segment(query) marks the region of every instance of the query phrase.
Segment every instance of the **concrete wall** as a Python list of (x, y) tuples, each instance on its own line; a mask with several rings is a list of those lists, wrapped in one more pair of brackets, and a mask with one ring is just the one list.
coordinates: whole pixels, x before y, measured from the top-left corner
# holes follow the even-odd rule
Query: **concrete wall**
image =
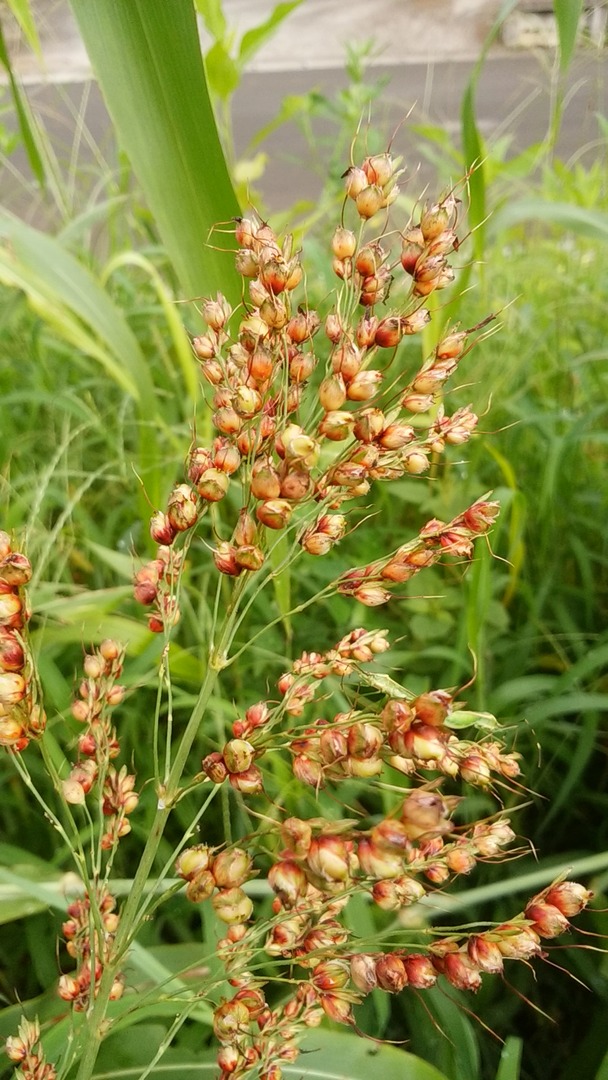
[[(475, 60), (501, 6), (501, 0), (303, 0), (248, 66), (251, 72), (312, 70), (343, 67), (348, 44), (374, 41), (373, 61), (380, 66)], [(31, 0), (43, 44), (46, 74), (52, 81), (68, 82), (86, 78), (89, 73), (88, 60), (70, 13), (67, 0)], [(518, 8), (511, 17), (502, 39), (496, 42), (493, 51), (498, 54), (504, 48), (551, 46), (554, 42), (551, 26), (552, 0), (519, 0)], [(276, 0), (224, 0), (224, 8), (229, 22), (239, 33), (262, 22), (274, 8)], [(26, 82), (40, 81), (40, 66), (27, 48), (20, 47), (18, 30), (10, 16), (2, 16), (17, 74)], [(587, 6), (606, 10), (599, 0), (587, 0)]]
[[(500, 0), (304, 0), (250, 64), (251, 71), (315, 69), (342, 65), (347, 44), (374, 39), (376, 62), (398, 64), (451, 57), (456, 52), (461, 59), (476, 54), (500, 5)], [(84, 76), (88, 69), (88, 63), (71, 16), (67, 0), (31, 0), (41, 38), (49, 74), (64, 78)], [(230, 24), (240, 33), (262, 22), (274, 8), (276, 0), (224, 0), (224, 9)], [(21, 48), (17, 26), (9, 16), (3, 22), (18, 74), (28, 81), (38, 74), (38, 65), (27, 48)]]

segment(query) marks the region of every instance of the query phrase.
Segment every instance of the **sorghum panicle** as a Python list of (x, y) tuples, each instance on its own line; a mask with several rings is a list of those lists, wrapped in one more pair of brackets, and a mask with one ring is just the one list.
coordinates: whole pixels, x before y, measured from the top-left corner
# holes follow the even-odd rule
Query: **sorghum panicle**
[[(489, 797), (517, 782), (520, 761), (485, 713), (481, 737), (474, 736), (477, 716), (444, 687), (417, 694), (373, 666), (389, 648), (386, 631), (351, 629), (333, 648), (303, 652), (282, 674), (267, 699), (243, 705), (228, 731), (205, 755), (192, 785), (227, 785), (262, 823), (259, 832), (226, 845), (209, 840), (181, 849), (175, 867), (189, 901), (211, 905), (223, 931), (216, 948), (230, 989), (222, 1000), (210, 987), (220, 1080), (281, 1080), (285, 1063), (296, 1061), (300, 1037), (326, 1018), (354, 1026), (356, 1006), (375, 988), (391, 994), (428, 990), (440, 980), (471, 993), (513, 960), (543, 958), (545, 943), (567, 929), (592, 895), (577, 883), (558, 881), (533, 898), (513, 920), (477, 933), (455, 932), (422, 948), (406, 943), (387, 951), (362, 949), (343, 913), (353, 895), (363, 896), (381, 915), (418, 904), (481, 862), (500, 861), (516, 837), (503, 811), (478, 822), (461, 823), (457, 781)], [(432, 316), (427, 297), (448, 287), (456, 275), (450, 259), (458, 249), (458, 200), (452, 191), (394, 230), (387, 229), (389, 208), (398, 206), (400, 163), (386, 153), (370, 156), (344, 173), (346, 219), (335, 229), (328, 254), (337, 284), (335, 302), (323, 320), (306, 302), (300, 252), (254, 213), (236, 221), (236, 267), (243, 280), (243, 303), (234, 311), (221, 293), (201, 304), (207, 330), (192, 339), (216, 433), (208, 446), (191, 443), (183, 476), (149, 521), (156, 554), (134, 573), (134, 598), (149, 609), (148, 627), (168, 639), (180, 621), (180, 590), (192, 537), (205, 532), (212, 564), (238, 597), (270, 578), (270, 555), (281, 533), (291, 545), (288, 561), (324, 558), (359, 524), (361, 500), (375, 483), (422, 477), (452, 448), (472, 439), (479, 420), (469, 404), (448, 413), (443, 391), (490, 319), (469, 329), (446, 325), (428, 356), (405, 371), (403, 340), (424, 331)], [(62, 782), (63, 800), (74, 808), (96, 798), (106, 825), (99, 845), (110, 861), (138, 803), (134, 774), (113, 763), (121, 749), (110, 711), (123, 700), (123, 647), (109, 639), (87, 655), (72, 714), (84, 726), (71, 772)], [(494, 523), (500, 507), (484, 495), (446, 522), (433, 518), (391, 551), (342, 572), (324, 591), (373, 607), (396, 601), (405, 582), (446, 559), (467, 564)], [(29, 615), (23, 589), (31, 573), (28, 562), (0, 532), (0, 743), (18, 751), (45, 727), (25, 634)], [(62, 932), (76, 969), (60, 978), (58, 993), (78, 1011), (89, 1009), (111, 956), (119, 919), (111, 893), (98, 882), (95, 891), (71, 902)], [(327, 787), (337, 803), (340, 785), (359, 778), (371, 791), (389, 777), (380, 810), (343, 820), (289, 816), (283, 801), (273, 806), (277, 754), (311, 798)], [(23, 1024), (6, 1049), (28, 1080), (52, 1080), (56, 1072), (38, 1055), (38, 1026)], [(273, 894), (271, 912), (259, 920), (250, 880), (263, 871)], [(108, 996), (116, 1000), (124, 991), (123, 977), (116, 975)], [(272, 970), (285, 996), (277, 1002)], [(398, 235), (399, 252), (391, 252), (390, 236)], [(228, 658), (211, 654), (218, 671)], [(331, 698), (338, 679), (340, 707)]]

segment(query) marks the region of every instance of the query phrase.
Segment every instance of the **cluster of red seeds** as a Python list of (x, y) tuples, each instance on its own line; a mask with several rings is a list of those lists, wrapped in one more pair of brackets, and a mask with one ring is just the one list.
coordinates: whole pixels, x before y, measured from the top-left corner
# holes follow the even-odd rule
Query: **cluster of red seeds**
[[(432, 988), (441, 976), (456, 989), (475, 992), (480, 988), (484, 974), (502, 974), (506, 960), (528, 961), (545, 956), (542, 943), (569, 929), (569, 917), (582, 911), (592, 894), (574, 882), (557, 882), (532, 899), (524, 911), (511, 921), (476, 934), (455, 936), (434, 941), (425, 952), (396, 949), (389, 953), (352, 951), (353, 935), (338, 919), (349, 895), (349, 865), (358, 859), (346, 840), (339, 852), (334, 841), (340, 838), (322, 832), (324, 822), (316, 822), (317, 838), (309, 822), (286, 821), (281, 833), (289, 845), (283, 860), (272, 867), (268, 879), (276, 894), (274, 926), (265, 944), (268, 955), (289, 962), (290, 980), (298, 983), (294, 993), (279, 1009), (273, 1010), (267, 1004), (263, 982), (245, 969), (254, 954), (253, 932), (240, 931), (237, 945), (228, 939), (219, 945), (235, 995), (219, 1004), (214, 1013), (214, 1032), (222, 1045), (217, 1058), (222, 1080), (245, 1077), (253, 1071), (263, 1080), (281, 1080), (283, 1063), (296, 1060), (299, 1039), (306, 1028), (317, 1027), (324, 1015), (337, 1022), (354, 1026), (354, 1008), (375, 988), (394, 994), (410, 989), (417, 991)], [(409, 903), (422, 895), (412, 891)], [(302, 975), (295, 980), (296, 964)], [(323, 836), (330, 842), (321, 847)]]
[[(250, 982), (240, 987), (232, 998), (219, 1005), (214, 1014), (214, 1032), (221, 1046), (216, 1059), (220, 1068), (220, 1080), (238, 1080), (255, 1070), (259, 1080), (282, 1080), (284, 1075), (282, 1065), (294, 1062), (298, 1056), (297, 1038), (303, 1028), (318, 1027), (323, 1017), (323, 1010), (319, 1008), (316, 991), (312, 986), (301, 983), (291, 998), (278, 1009), (269, 1008), (261, 985)], [(230, 980), (235, 987), (241, 980)]]
[(242, 888), (243, 884), (255, 874), (250, 855), (242, 849), (232, 848), (215, 854), (207, 845), (201, 844), (183, 851), (176, 863), (176, 872), (188, 882), (184, 895), (193, 902), (200, 902), (211, 897), (214, 909), (219, 919), (229, 926), (227, 943), (239, 941), (245, 932), (245, 925), (253, 911), (253, 904)]
[(284, 674), (278, 684), (283, 701), (277, 703), (259, 702), (247, 709), (243, 718), (238, 718), (233, 724), (233, 738), (226, 743), (222, 751), (214, 751), (202, 760), (203, 771), (213, 783), (222, 784), (227, 778), (233, 788), (245, 795), (259, 794), (263, 789), (263, 776), (254, 758), (260, 757), (269, 749), (268, 736), (278, 725), (285, 714), (300, 715), (306, 703), (314, 698), (314, 684), (329, 674), (346, 676), (360, 664), (371, 660), (388, 647), (384, 632), (369, 632), (360, 629), (352, 631), (341, 640), (335, 648), (324, 654), (306, 653), (294, 663), (292, 671)]
[(498, 503), (479, 500), (447, 524), (434, 518), (422, 528), (417, 537), (398, 548), (392, 553), (362, 567), (351, 569), (342, 576), (338, 585), (338, 591), (347, 595), (351, 595), (367, 606), (380, 606), (391, 598), (390, 587), (407, 581), (423, 569), (433, 565), (443, 556), (448, 555), (465, 560), (472, 559), (474, 540), (487, 532), (495, 520), (499, 510)]
[(340, 827), (317, 819), (306, 821), (290, 817), (280, 828), (280, 837), (284, 847), (279, 860), (270, 870), (269, 881), (277, 895), (274, 906), (275, 913), (287, 910), (300, 912), (296, 921), (280, 922), (268, 941), (281, 946), (283, 956), (297, 955), (310, 926), (302, 921), (304, 912), (310, 918), (314, 916), (314, 901), (335, 896), (356, 885), (384, 910), (395, 910), (421, 900), (429, 888), (445, 884), (451, 876), (470, 872), (478, 860), (486, 862), (501, 856), (503, 848), (512, 842), (514, 835), (506, 818), (458, 830), (451, 818), (451, 813), (458, 800), (424, 788), (412, 790), (387, 818), (382, 819), (370, 829), (356, 829), (351, 821)]
[[(282, 743), (290, 752), (294, 777), (315, 789), (351, 777), (367, 779), (380, 775), (385, 764), (410, 777), (424, 769), (486, 789), (497, 778), (499, 782), (516, 779), (519, 774), (518, 754), (507, 751), (499, 739), (488, 736), (480, 742), (458, 737), (452, 725), (458, 725), (463, 710), (446, 690), (435, 690), (416, 696), (392, 682), (387, 701), (335, 713), (331, 719), (320, 717), (304, 727), (283, 731)], [(331, 675), (344, 679), (358, 670), (364, 683), (366, 678), (360, 666), (388, 648), (384, 632), (367, 632), (361, 629), (353, 631), (334, 648), (323, 654), (305, 652), (277, 682), (281, 700), (257, 702), (233, 723), (233, 738), (227, 741), (222, 750), (209, 753), (202, 761), (203, 772), (217, 785), (228, 779), (233, 788), (245, 795), (257, 795), (263, 791), (263, 773), (258, 763), (266, 753), (274, 753), (276, 728), (284, 726), (285, 717), (300, 718)]]
[(336, 713), (332, 719), (318, 718), (314, 724), (291, 738), (292, 764), (294, 775), (303, 782), (317, 788), (347, 777), (369, 778), (381, 774), (384, 762), (408, 776), (422, 769), (433, 770), (453, 778), (459, 777), (475, 786), (488, 787), (493, 775), (513, 779), (519, 775), (518, 755), (506, 752), (502, 743), (492, 738), (480, 743), (458, 738), (449, 725), (451, 717), (459, 715), (452, 711), (453, 700), (446, 691), (432, 691), (407, 702), (391, 698), (380, 711), (355, 709)]
[[(59, 996), (70, 1003), (76, 1012), (83, 1012), (88, 1009), (95, 995), (104, 970), (104, 966), (109, 957), (120, 917), (115, 911), (116, 900), (104, 889), (95, 902), (95, 909), (99, 916), (99, 926), (94, 919), (90, 899), (87, 895), (70, 903), (67, 910), (68, 918), (62, 926), (68, 954), (78, 962), (74, 973), (61, 975), (58, 987)], [(119, 974), (113, 982), (110, 993), (110, 1000), (118, 1000), (123, 994), (124, 980)]]
[[(303, 279), (300, 257), (288, 235), (281, 241), (269, 225), (254, 215), (236, 222), (236, 266), (247, 288), (240, 320), (222, 294), (202, 304), (207, 331), (192, 340), (205, 382), (212, 387), (212, 420), (218, 434), (211, 447), (192, 445), (186, 465), (186, 482), (175, 486), (164, 510), (154, 512), (150, 534), (159, 545), (158, 556), (136, 572), (135, 598), (153, 608), (148, 622), (153, 631), (169, 630), (179, 618), (176, 594), (184, 544), (210, 505), (226, 498), (233, 477), (239, 479), (244, 498), (230, 537), (218, 538), (212, 555), (219, 572), (235, 577), (262, 569), (275, 531), (294, 527), (300, 546), (311, 555), (325, 555), (347, 532), (347, 517), (337, 511), (348, 501), (368, 493), (371, 482), (424, 473), (446, 446), (466, 443), (477, 425), (477, 416), (466, 406), (447, 416), (441, 397), (445, 383), (477, 339), (470, 336), (485, 323), (466, 331), (450, 327), (425, 361), (412, 373), (388, 377), (393, 354), (404, 337), (421, 332), (431, 318), (422, 298), (448, 285), (454, 276), (447, 257), (457, 248), (457, 201), (451, 193), (440, 202), (425, 208), (418, 221), (410, 220), (401, 234), (401, 255), (395, 262), (381, 238), (368, 240), (341, 225), (332, 239), (333, 269), (342, 282), (335, 306), (324, 323), (325, 340), (319, 342), (320, 317), (303, 300), (295, 310), (293, 295)], [(438, 549), (471, 557), (465, 540), (488, 529), (496, 506), (487, 502), (487, 522), (471, 526), (460, 519), (437, 535), (426, 534), (403, 568), (400, 550), (385, 569), (382, 586), (370, 581), (350, 591), (366, 604), (387, 600), (386, 581), (404, 580)], [(346, 190), (364, 224), (391, 205), (397, 194), (398, 165), (388, 153), (369, 158), (346, 173)], [(388, 311), (376, 312), (379, 304), (387, 305), (389, 289), (397, 272), (401, 296)], [(322, 357), (327, 368), (320, 382), (310, 379)]]
[(25, 635), (30, 612), (24, 590), (32, 575), (31, 563), (23, 553), (13, 550), (7, 533), (0, 531), (0, 745), (15, 751), (23, 751), (32, 736), (39, 736), (45, 730), (46, 716), (39, 702), (38, 686), (28, 652)]
[(483, 974), (503, 974), (505, 960), (529, 960), (543, 956), (542, 939), (549, 940), (569, 929), (569, 917), (578, 914), (592, 895), (578, 883), (566, 881), (552, 885), (531, 900), (523, 913), (510, 922), (466, 938), (464, 942), (455, 937), (438, 940), (430, 945), (428, 954), (410, 953), (398, 950), (390, 954), (356, 954), (352, 956), (344, 985), (348, 985), (348, 976), (364, 996), (377, 986), (390, 993), (398, 993), (408, 986), (417, 989), (427, 989), (435, 984), (439, 975), (459, 990), (476, 991), (481, 987)]
[[(375, 782), (387, 769), (398, 770), (411, 784), (383, 817), (338, 821), (264, 815), (256, 845), (215, 849), (203, 843), (182, 851), (175, 866), (190, 902), (210, 901), (226, 932), (217, 945), (233, 995), (213, 1011), (221, 1080), (240, 1080), (255, 1071), (260, 1080), (282, 1080), (284, 1064), (295, 1061), (302, 1032), (328, 1018), (354, 1025), (354, 1009), (374, 987), (390, 993), (431, 988), (440, 976), (459, 989), (476, 991), (484, 974), (502, 974), (505, 961), (543, 957), (542, 942), (564, 932), (592, 895), (577, 883), (557, 882), (539, 894), (510, 922), (476, 934), (456, 934), (435, 941), (424, 951), (361, 952), (342, 914), (352, 895), (362, 895), (387, 912), (410, 906), (483, 861), (500, 859), (515, 837), (504, 815), (463, 826), (453, 820), (460, 797), (442, 793), (441, 785), (457, 779), (488, 791), (519, 776), (518, 756), (492, 735), (475, 742), (458, 737), (463, 712), (445, 689), (414, 695), (384, 675), (372, 677), (365, 667), (388, 648), (384, 632), (357, 629), (325, 653), (305, 652), (278, 681), (279, 700), (257, 702), (233, 722), (232, 738), (202, 761), (203, 782), (229, 783), (239, 796), (264, 796), (263, 755), (286, 753), (296, 780), (316, 790), (354, 777)], [(466, 444), (479, 422), (468, 404), (449, 415), (443, 399), (445, 385), (491, 318), (467, 330), (447, 327), (423, 363), (404, 373), (402, 353), (390, 372), (403, 339), (422, 332), (432, 318), (424, 299), (450, 285), (456, 275), (448, 259), (458, 249), (458, 202), (452, 191), (403, 225), (397, 258), (390, 251), (386, 213), (399, 196), (399, 165), (389, 153), (369, 157), (345, 172), (346, 201), (360, 221), (357, 233), (340, 223), (331, 240), (332, 268), (340, 284), (326, 321), (294, 294), (304, 280), (299, 251), (255, 215), (236, 221), (236, 267), (243, 280), (242, 311), (236, 312), (221, 294), (202, 303), (207, 330), (192, 342), (210, 396), (215, 436), (210, 446), (191, 445), (184, 477), (149, 523), (157, 554), (135, 574), (135, 598), (149, 609), (150, 630), (169, 633), (179, 620), (179, 583), (190, 538), (210, 507), (225, 500), (234, 477), (242, 494), (236, 517), (228, 526), (215, 514), (213, 560), (220, 574), (243, 579), (264, 569), (275, 531), (290, 530), (300, 551), (323, 557), (348, 533), (348, 502), (368, 493), (373, 482), (423, 475), (448, 447)], [(78, 742), (79, 758), (62, 787), (67, 803), (82, 804), (95, 784), (108, 824), (100, 845), (110, 851), (130, 829), (128, 818), (138, 803), (134, 776), (112, 764), (120, 749), (109, 711), (123, 700), (121, 646), (109, 640), (84, 658), (85, 673), (71, 712), (86, 727)], [(22, 589), (32, 576), (29, 563), (0, 532), (0, 744), (20, 751), (45, 725), (23, 636), (29, 616)], [(381, 558), (341, 574), (334, 589), (372, 607), (390, 600), (393, 588), (446, 555), (469, 561), (475, 539), (488, 533), (499, 507), (483, 498), (447, 523), (433, 519), (411, 540)], [(79, 1012), (91, 1007), (120, 922), (113, 896), (106, 891), (71, 902), (63, 931), (76, 971), (60, 978), (59, 994)], [(40, 1053), (38, 1025), (25, 1022), (5, 1046), (24, 1080), (54, 1080), (56, 1073)], [(271, 916), (257, 922), (249, 885), (258, 853), (270, 864), (266, 878), (274, 895)], [(320, 692), (332, 697), (328, 679), (338, 679), (351, 707), (296, 724)], [(257, 971), (261, 952), (292, 988), (291, 996), (273, 1009)], [(377, 235), (366, 236), (367, 223), (383, 212), (385, 217)], [(110, 999), (123, 995), (123, 977), (115, 977)], [(358, 679), (357, 692), (348, 698), (353, 675)]]
[(120, 745), (110, 712), (124, 700), (125, 688), (117, 682), (123, 670), (124, 647), (112, 639), (105, 639), (99, 647), (84, 657), (84, 676), (78, 688), (78, 696), (72, 704), (72, 716), (86, 728), (78, 740), (79, 759), (61, 785), (66, 802), (80, 806), (96, 783), (101, 787), (103, 813), (107, 819), (106, 831), (101, 839), (102, 849), (110, 850), (132, 830), (128, 818), (138, 805), (139, 796), (134, 790), (135, 778), (124, 765), (118, 770), (110, 763), (120, 753)]
[[(186, 896), (196, 903), (211, 898), (217, 914), (229, 929), (217, 947), (236, 995), (216, 1008), (214, 1026), (222, 1047), (218, 1055), (222, 1078), (242, 1078), (259, 1069), (258, 1075), (280, 1080), (282, 1062), (294, 1060), (301, 1033), (325, 1015), (336, 1022), (354, 1024), (354, 1008), (375, 986), (390, 993), (432, 987), (440, 976), (459, 989), (478, 990), (483, 974), (501, 974), (505, 959), (526, 960), (544, 957), (541, 942), (569, 929), (569, 917), (583, 909), (591, 894), (577, 883), (561, 882), (540, 893), (510, 922), (479, 934), (455, 936), (434, 941), (425, 952), (402, 949), (368, 954), (353, 950), (354, 935), (340, 915), (353, 894), (366, 894), (381, 910), (394, 911), (419, 902), (458, 875), (469, 874), (479, 862), (499, 861), (515, 836), (505, 815), (461, 826), (452, 819), (461, 797), (442, 794), (432, 773), (487, 788), (495, 777), (506, 782), (519, 775), (518, 761), (492, 734), (477, 742), (458, 738), (450, 724), (460, 711), (447, 691), (433, 691), (415, 696), (392, 683), (384, 701), (316, 722), (300, 732), (284, 731), (285, 719), (300, 717), (327, 676), (355, 677), (374, 688), (374, 677), (365, 666), (388, 647), (384, 633), (354, 630), (327, 653), (304, 653), (279, 680), (283, 701), (255, 703), (233, 725), (234, 739), (203, 761), (203, 771), (216, 784), (228, 778), (242, 795), (263, 793), (263, 770), (255, 764), (272, 745), (280, 725), (282, 746), (291, 752), (295, 777), (311, 785), (334, 784), (350, 776), (374, 778), (386, 764), (411, 776), (415, 784), (396, 802), (390, 813), (365, 827), (353, 820), (333, 821), (290, 817), (274, 830), (279, 849), (266, 877), (275, 895), (270, 929), (256, 924), (254, 904), (246, 887), (254, 872), (252, 854), (238, 847), (214, 855), (206, 844), (184, 851), (177, 862), (178, 873), (188, 881)], [(263, 981), (253, 974), (262, 948), (279, 965), (286, 964), (298, 988), (279, 1013), (267, 1006)], [(272, 833), (265, 832), (262, 846), (267, 850)]]
[(20, 1023), (17, 1036), (9, 1036), (6, 1040), (4, 1048), (9, 1061), (18, 1065), (17, 1077), (21, 1080), (56, 1080), (57, 1074), (56, 1068), (45, 1060), (45, 1056), (40, 1041), (40, 1027), (37, 1019), (33, 1021), (23, 1019)]

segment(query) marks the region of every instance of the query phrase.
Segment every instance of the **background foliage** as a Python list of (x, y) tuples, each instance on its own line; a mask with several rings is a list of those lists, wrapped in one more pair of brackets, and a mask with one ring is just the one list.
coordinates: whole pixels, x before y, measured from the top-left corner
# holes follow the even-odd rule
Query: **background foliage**
[[(599, 116), (595, 154), (571, 166), (554, 151), (565, 102), (562, 80), (572, 57), (580, 5), (556, 2), (560, 42), (553, 107), (544, 143), (513, 157), (503, 141), (485, 143), (476, 124), (475, 93), (482, 62), (474, 71), (462, 105), (462, 136), (457, 145), (428, 126), (417, 131), (420, 152), (433, 160), (439, 191), (453, 174), (481, 162), (470, 177), (470, 292), (454, 296), (445, 317), (472, 326), (490, 310), (500, 312), (501, 331), (469, 358), (466, 379), (452, 401), (487, 409), (483, 433), (460, 462), (434, 476), (432, 487), (409, 481), (387, 507), (381, 490), (376, 499), (378, 545), (390, 546), (436, 512), (445, 517), (490, 488), (503, 502), (500, 525), (464, 580), (426, 575), (424, 593), (381, 613), (365, 609), (368, 627), (389, 625), (402, 642), (390, 655), (414, 690), (467, 683), (476, 657), (477, 672), (467, 699), (512, 722), (515, 743), (527, 762), (528, 805), (516, 815), (519, 834), (534, 837), (537, 864), (505, 863), (500, 879), (480, 877), (455, 898), (459, 916), (502, 919), (531, 872), (541, 883), (568, 864), (590, 874), (598, 896), (588, 929), (606, 932), (603, 893), (608, 856), (605, 736), (608, 582), (605, 462), (608, 367), (605, 341), (608, 217), (607, 122)], [(19, 124), (34, 176), (57, 208), (55, 234), (41, 234), (7, 213), (0, 218), (2, 454), (0, 497), (7, 508), (3, 527), (24, 537), (35, 569), (35, 639), (53, 727), (65, 718), (82, 645), (111, 634), (130, 641), (130, 680), (139, 690), (125, 713), (124, 742), (139, 751), (146, 743), (146, 696), (152, 692), (160, 647), (142, 627), (129, 598), (133, 547), (145, 549), (146, 497), (160, 506), (183, 460), (197, 403), (195, 373), (186, 333), (199, 328), (195, 304), (177, 308), (173, 298), (234, 289), (226, 261), (205, 245), (212, 227), (235, 214), (237, 205), (211, 112), (189, 0), (165, 4), (157, 0), (92, 5), (71, 0), (127, 158), (115, 172), (100, 164), (94, 195), (69, 199), (67, 177), (15, 82)], [(383, 1039), (410, 1039), (409, 1049), (452, 1078), (514, 1080), (577, 1075), (602, 1080), (608, 1075), (605, 963), (596, 953), (572, 948), (562, 961), (589, 989), (547, 966), (535, 981), (522, 969), (513, 994), (500, 982), (485, 987), (472, 1007), (436, 994), (429, 1005), (433, 1022), (421, 1007), (370, 1003), (374, 1028)], [(53, 987), (57, 974), (55, 940), (70, 859), (6, 763), (1, 764), (0, 925), (2, 1035), (14, 1031), (23, 1000), (44, 1020), (61, 1016)], [(308, 277), (311, 296), (322, 298), (329, 284), (327, 252), (346, 147), (367, 103), (382, 97), (352, 53), (349, 88), (335, 101), (313, 93), (279, 109), (314, 137), (319, 118), (334, 125), (328, 182), (315, 212), (300, 222), (315, 260)], [(140, 937), (132, 978), (152, 988), (192, 963), (190, 939), (211, 939), (203, 917), (177, 897)], [(238, 172), (231, 140), (230, 101), (249, 55), (295, 4), (281, 4), (256, 35), (235, 45), (218, 3), (201, 6), (214, 41), (207, 58), (208, 84), (216, 100), (227, 161)], [(260, 640), (251, 669), (233, 665), (230, 692), (215, 705), (221, 717), (233, 716), (232, 702), (265, 687), (291, 649), (290, 626), (280, 622)], [(208, 623), (208, 560), (201, 558), (180, 641), (181, 708), (186, 709), (201, 675), (197, 651)], [(109, 1044), (99, 1066), (138, 1067), (141, 1039), (163, 1044), (174, 1009), (156, 1001), (143, 1017), (149, 1027), (120, 1033), (121, 1050)], [(355, 616), (345, 599), (326, 607), (323, 626), (299, 621), (297, 649), (329, 646)], [(165, 1063), (171, 1075), (203, 1053), (209, 1032), (203, 1015), (183, 1028)], [(278, 615), (315, 585), (296, 571), (275, 595)], [(327, 1062), (344, 1061), (346, 1035), (327, 1035)], [(11, 4), (34, 48), (37, 38), (25, 4)], [(147, 113), (133, 91), (149, 78), (157, 92), (146, 91)], [(482, 397), (486, 366), (492, 365), (493, 400)], [(129, 845), (117, 865), (128, 891)], [(413, 1080), (438, 1074), (409, 1061)], [(382, 1048), (387, 1076), (399, 1051)], [(65, 1029), (59, 1023), (50, 1034), (49, 1057)], [(354, 534), (351, 549), (354, 562), (367, 560)], [(145, 807), (133, 843), (145, 833)], [(482, 1025), (507, 1041), (503, 1050)], [(144, 24), (158, 35), (144, 44)], [(388, 133), (373, 131), (380, 147)]]

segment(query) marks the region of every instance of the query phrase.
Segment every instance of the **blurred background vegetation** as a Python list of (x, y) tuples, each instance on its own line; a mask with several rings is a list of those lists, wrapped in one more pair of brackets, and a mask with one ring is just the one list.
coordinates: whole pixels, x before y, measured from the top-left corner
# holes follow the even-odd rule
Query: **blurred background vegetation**
[[(475, 164), (466, 195), (471, 236), (461, 253), (462, 273), (440, 319), (471, 327), (495, 311), (501, 330), (475, 349), (460, 368), (464, 384), (449, 391), (449, 409), (472, 402), (482, 417), (480, 436), (427, 482), (410, 479), (373, 492), (377, 553), (364, 548), (357, 532), (320, 566), (302, 563), (252, 615), (247, 636), (282, 615), (241, 663), (231, 666), (213, 719), (221, 726), (268, 689), (293, 651), (328, 648), (352, 625), (388, 626), (396, 645), (387, 658), (412, 690), (462, 685), (477, 676), (465, 695), (475, 708), (492, 711), (508, 726), (526, 767), (523, 798), (504, 791), (519, 835), (533, 842), (534, 857), (479, 871), (473, 882), (462, 881), (453, 906), (459, 920), (501, 920), (516, 911), (525, 896), (570, 865), (597, 893), (583, 936), (532, 972), (519, 965), (511, 987), (489, 977), (474, 1002), (456, 994), (371, 1000), (360, 1026), (384, 1039), (409, 1039), (409, 1048), (454, 1080), (608, 1079), (608, 969), (601, 952), (608, 862), (606, 727), (608, 676), (607, 432), (608, 120), (597, 114), (594, 146), (566, 161), (559, 153), (559, 128), (568, 107), (564, 80), (576, 51), (592, 47), (577, 35), (582, 5), (555, 2), (558, 42), (545, 137), (514, 151), (508, 129), (484, 139), (477, 122), (476, 96), (484, 55), (462, 93), (460, 132), (453, 135), (419, 119), (407, 129), (409, 180), (398, 207), (405, 217), (419, 198), (415, 161), (435, 198)], [(35, 197), (48, 215), (44, 233), (7, 210), (0, 215), (1, 526), (23, 539), (35, 570), (33, 635), (51, 719), (47, 739), (58, 757), (82, 647), (110, 635), (129, 641), (128, 682), (136, 690), (124, 711), (122, 738), (143, 777), (152, 768), (141, 761), (161, 645), (145, 630), (129, 596), (134, 553), (146, 553), (148, 504), (160, 505), (181, 469), (197, 407), (197, 377), (186, 335), (201, 330), (196, 304), (173, 301), (236, 288), (226, 258), (207, 243), (210, 227), (233, 216), (252, 197), (277, 226), (289, 224), (305, 247), (309, 302), (320, 306), (332, 287), (329, 242), (341, 205), (341, 178), (358, 125), (367, 151), (383, 150), (394, 133), (387, 120), (391, 89), (366, 67), (366, 48), (349, 50), (347, 84), (333, 96), (313, 90), (277, 101), (277, 120), (239, 157), (233, 144), (231, 110), (248, 60), (297, 4), (282, 4), (248, 37), (234, 38), (219, 2), (198, 4), (209, 36), (204, 83), (191, 5), (180, 0), (166, 14), (155, 0), (160, 96), (121, 108), (145, 70), (132, 71), (138, 26), (122, 24), (121, 5), (104, 2), (94, 16), (75, 0), (72, 5), (115, 122), (118, 142), (101, 153), (76, 110), (71, 152), (64, 157), (14, 78), (4, 42), (0, 59), (10, 74), (0, 116), (0, 150), (7, 175), (27, 155), (22, 206)], [(62, 1015), (53, 988), (57, 975), (56, 938), (70, 859), (7, 761), (0, 762), (0, 953), (1, 1035), (14, 1031), (23, 1001), (44, 1020)], [(499, 524), (465, 576), (455, 569), (430, 570), (408, 599), (376, 612), (337, 597), (309, 619), (285, 614), (348, 561), (355, 566), (409, 538), (431, 515), (447, 519), (490, 489), (504, 506)], [(214, 573), (207, 549), (199, 543), (190, 572), (190, 596), (175, 646), (176, 712), (189, 709), (200, 675)], [(208, 917), (176, 898), (145, 929), (133, 982), (180, 970), (191, 940), (214, 940)], [(274, 167), (263, 146), (285, 124), (298, 124), (306, 160), (325, 162), (321, 195), (278, 212), (264, 202), (265, 179)], [(116, 860), (127, 889), (133, 857), (153, 804), (148, 791), (132, 837)], [(27, 4), (4, 0), (1, 24), (16, 16), (34, 51), (39, 44)], [(205, 1045), (210, 1032), (194, 1022), (182, 1030), (175, 1052), (186, 1058)], [(406, 369), (419, 361), (420, 344), (408, 339), (398, 358)], [(161, 1009), (148, 1018), (150, 1040), (167, 1030)], [(119, 1064), (137, 1064), (137, 1037), (124, 1044)], [(362, 934), (373, 932), (371, 913), (364, 908), (353, 915)], [(234, 835), (248, 831), (245, 810), (232, 806)], [(34, 753), (28, 761), (36, 782), (47, 782)], [(479, 817), (487, 807), (479, 793), (466, 806)], [(344, 800), (366, 798), (354, 780)], [(293, 812), (309, 816), (312, 807), (294, 799)], [(207, 88), (218, 120), (221, 143), (215, 134)], [(208, 424), (199, 403), (196, 423), (202, 433)], [(215, 748), (204, 735), (199, 749)]]

